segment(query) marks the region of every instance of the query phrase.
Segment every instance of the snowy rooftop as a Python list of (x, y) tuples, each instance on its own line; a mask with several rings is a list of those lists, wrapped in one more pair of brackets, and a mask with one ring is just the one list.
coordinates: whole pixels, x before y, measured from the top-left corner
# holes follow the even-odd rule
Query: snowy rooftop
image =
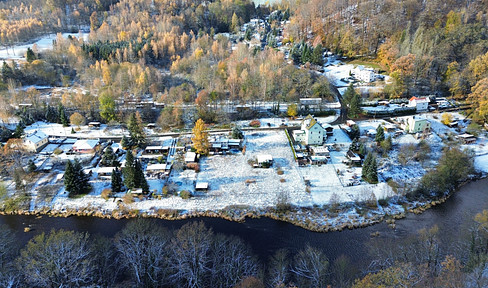
[(80, 150), (88, 150), (93, 149), (98, 145), (99, 141), (97, 140), (77, 140), (73, 145), (73, 149)]
[(37, 130), (25, 137), (25, 140), (29, 141), (35, 144), (36, 144), (46, 139), (47, 137), (47, 135), (41, 131), (37, 131)]
[(147, 171), (161, 170), (165, 170), (166, 168), (166, 164), (150, 164), (152, 165), (148, 165), (146, 168)]
[(257, 162), (260, 163), (264, 163), (273, 161), (273, 159), (272, 155), (268, 154), (259, 154), (255, 157), (257, 157)]

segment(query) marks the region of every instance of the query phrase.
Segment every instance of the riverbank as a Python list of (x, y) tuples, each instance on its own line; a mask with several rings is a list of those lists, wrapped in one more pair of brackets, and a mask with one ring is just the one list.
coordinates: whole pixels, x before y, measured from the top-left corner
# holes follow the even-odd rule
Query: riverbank
[[(48, 208), (39, 209), (32, 211), (20, 209), (11, 211), (0, 210), (0, 215), (13, 215), (61, 217), (95, 217), (115, 220), (136, 218), (141, 217), (168, 220), (183, 220), (202, 217), (223, 219), (229, 221), (242, 223), (249, 219), (269, 218), (274, 220), (286, 222), (313, 232), (330, 232), (361, 228), (377, 224), (385, 221), (391, 229), (396, 227), (396, 220), (405, 218), (408, 213), (420, 214), (431, 208), (446, 202), (453, 194), (452, 193), (435, 200), (406, 202), (401, 199), (385, 204), (385, 208), (379, 204), (375, 209), (371, 204), (365, 203), (361, 205), (350, 203), (345, 203), (320, 207), (299, 207), (293, 206), (265, 208), (258, 209), (251, 207), (229, 207), (220, 210), (198, 211), (190, 211), (166, 209), (152, 209), (142, 212), (128, 207), (121, 203), (118, 209), (110, 211), (103, 211), (93, 207), (86, 207), (79, 209), (70, 208), (59, 210), (55, 210)], [(458, 190), (467, 184), (487, 178), (485, 174), (481, 177), (474, 178), (461, 184)]]

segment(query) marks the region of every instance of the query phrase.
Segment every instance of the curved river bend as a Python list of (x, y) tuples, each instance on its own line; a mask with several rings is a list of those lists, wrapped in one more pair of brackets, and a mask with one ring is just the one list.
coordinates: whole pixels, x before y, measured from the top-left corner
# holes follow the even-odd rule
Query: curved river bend
[[(302, 248), (307, 244), (323, 249), (330, 261), (343, 254), (358, 264), (367, 262), (368, 242), (372, 239), (370, 235), (376, 232), (380, 232), (379, 238), (403, 238), (415, 234), (418, 230), (438, 225), (442, 239), (454, 240), (461, 236), (469, 227), (475, 214), (480, 212), (484, 209), (488, 209), (488, 178), (470, 183), (464, 186), (443, 204), (434, 207), (419, 215), (409, 214), (405, 219), (397, 220), (395, 229), (390, 228), (384, 223), (377, 224), (369, 227), (339, 232), (319, 233), (309, 231), (287, 223), (266, 218), (256, 219), (249, 219), (244, 223), (238, 223), (216, 218), (198, 218), (173, 221), (156, 219), (157, 223), (170, 229), (176, 229), (191, 221), (202, 221), (215, 232), (237, 236), (245, 240), (252, 248), (255, 253), (264, 261), (277, 249), (286, 248), (292, 251), (296, 251)], [(0, 224), (6, 224), (16, 232), (21, 241), (25, 243), (37, 233), (47, 232), (53, 229), (62, 229), (80, 231), (112, 237), (125, 226), (130, 219), (119, 220), (90, 217), (41, 217), (17, 215), (0, 216)], [(24, 233), (23, 228), (30, 225), (32, 232)]]

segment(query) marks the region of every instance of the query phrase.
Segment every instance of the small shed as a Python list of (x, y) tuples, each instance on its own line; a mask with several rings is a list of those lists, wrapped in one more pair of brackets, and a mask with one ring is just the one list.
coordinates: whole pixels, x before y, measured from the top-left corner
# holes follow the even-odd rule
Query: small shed
[(328, 164), (327, 163), (328, 160), (326, 156), (318, 156), (312, 155), (314, 156), (310, 156), (310, 160), (311, 164), (316, 165)]
[(361, 163), (361, 159), (357, 154), (350, 150), (346, 153), (346, 158), (348, 159), (347, 163), (348, 162), (355, 165), (360, 165)]
[(88, 125), (88, 127), (96, 128), (100, 128), (101, 124), (100, 122), (89, 122)]
[(330, 155), (330, 153), (328, 147), (313, 147), (312, 150), (314, 155), (317, 156), (324, 156), (329, 157)]
[(113, 169), (114, 171), (115, 167), (100, 167), (97, 172), (98, 176), (98, 178), (111, 178), (111, 177), (113, 173)]
[(159, 175), (163, 174), (165, 175), (169, 175), (169, 165), (163, 164), (151, 164), (146, 167), (146, 172), (151, 175)]
[(185, 162), (188, 163), (195, 163), (197, 159), (197, 154), (194, 152), (187, 152), (185, 155)]
[(473, 135), (465, 133), (465, 134), (458, 135), (457, 138), (461, 140), (464, 144), (471, 144), (476, 142), (476, 137)]
[(163, 154), (161, 153), (167, 152), (167, 148), (166, 150), (165, 147), (161, 146), (147, 146), (144, 151), (147, 154)]
[(196, 182), (195, 189), (197, 191), (204, 191), (208, 190), (209, 186), (209, 183), (207, 182)]
[(261, 154), (257, 155), (257, 163), (258, 167), (262, 167), (269, 168), (273, 163), (273, 159), (272, 155), (268, 154)]

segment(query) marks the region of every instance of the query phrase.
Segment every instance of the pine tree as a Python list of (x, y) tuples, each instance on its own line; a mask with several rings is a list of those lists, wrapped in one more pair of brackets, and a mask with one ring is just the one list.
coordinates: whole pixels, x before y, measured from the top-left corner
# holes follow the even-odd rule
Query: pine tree
[(121, 192), (123, 187), (123, 183), (121, 171), (117, 168), (115, 168), (112, 173), (111, 180), (111, 188), (113, 193)]
[(359, 152), (358, 152), (361, 157), (364, 157), (365, 156), (367, 152), (366, 147), (364, 144), (365, 143), (361, 143), (359, 147)]
[(149, 186), (146, 179), (145, 178), (143, 170), (140, 162), (136, 160), (135, 165), (135, 186), (139, 188), (142, 188), (143, 193), (149, 193)]
[(354, 88), (352, 83), (350, 83), (343, 95), (343, 100), (348, 107), (352, 99), (356, 92)]
[(89, 182), (89, 176), (83, 172), (83, 168), (77, 158), (72, 163), (69, 159), (66, 165), (64, 178), (65, 190), (68, 191), (71, 195), (75, 195), (84, 193), (88, 193), (92, 188)]
[(3, 60), (2, 70), (2, 74), (3, 80), (6, 84), (8, 80), (8, 79), (12, 79), (15, 77), (13, 69), (4, 61)]
[(103, 155), (102, 157), (102, 161), (101, 161), (104, 166), (117, 166), (116, 155), (115, 155), (111, 146), (108, 146), (105, 150)]
[(129, 143), (130, 145), (128, 138), (124, 135), (121, 140), (121, 145), (123, 149), (128, 149), (129, 147)]
[(27, 165), (28, 171), (30, 173), (34, 172), (37, 168), (37, 167), (32, 159), (31, 158), (28, 162), (28, 167)]
[(132, 113), (129, 119), (128, 126), (128, 128), (130, 136), (130, 146), (133, 147), (142, 147), (145, 143), (145, 138), (146, 136), (143, 130), (141, 118), (136, 116), (136, 113)]
[(58, 107), (58, 112), (59, 118), (58, 123), (64, 125), (62, 126), (67, 127), (69, 126), (69, 122), (68, 118), (65, 113), (64, 107), (60, 104)]
[(361, 99), (360, 95), (356, 92), (354, 92), (353, 96), (349, 104), (348, 116), (352, 118), (357, 118), (361, 112)]
[(69, 192), (70, 193), (74, 192), (76, 189), (75, 176), (76, 178), (72, 163), (69, 159), (66, 164), (64, 176), (64, 180), (65, 190)]
[(376, 128), (377, 133), (375, 137), (375, 141), (378, 143), (379, 143), (385, 140), (385, 137), (384, 130), (381, 124), (379, 126), (378, 124), (377, 130)]
[(202, 119), (198, 119), (193, 129), (192, 130), (192, 137), (191, 139), (193, 143), (193, 145), (196, 150), (196, 152), (202, 155), (207, 155), (209, 150), (209, 147), (208, 132), (206, 132), (206, 129), (204, 121)]
[(316, 65), (322, 66), (323, 64), (323, 48), (321, 44), (318, 44), (313, 50), (311, 57), (311, 62)]
[(24, 133), (24, 129), (25, 127), (22, 121), (20, 121), (16, 127), (15, 131), (12, 136), (14, 138), (21, 138)]
[(372, 153), (368, 153), (364, 161), (362, 169), (362, 178), (368, 182), (373, 184), (378, 182), (377, 169), (377, 165), (376, 158)]
[(34, 60), (36, 60), (36, 56), (32, 49), (29, 47), (28, 49), (27, 47), (26, 56), (26, 61), (30, 63)]
[(45, 114), (45, 118), (48, 122), (53, 123), (57, 122), (58, 118), (58, 116), (57, 112), (53, 106), (47, 105), (46, 108)]
[(130, 151), (127, 151), (125, 168), (123, 170), (124, 178), (124, 182), (125, 186), (129, 189), (131, 189), (135, 187), (135, 166), (134, 157), (132, 153), (132, 151), (128, 150)]

